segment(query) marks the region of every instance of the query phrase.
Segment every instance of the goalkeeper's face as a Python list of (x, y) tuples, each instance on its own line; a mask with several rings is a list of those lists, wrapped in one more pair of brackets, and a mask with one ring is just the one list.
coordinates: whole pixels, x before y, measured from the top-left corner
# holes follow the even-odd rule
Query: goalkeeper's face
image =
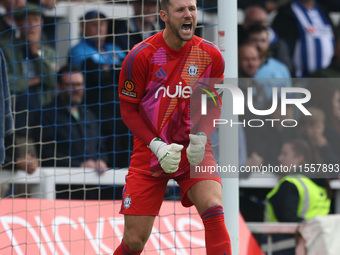
[(183, 41), (188, 41), (192, 39), (194, 35), (195, 30), (197, 23), (197, 13), (196, 0), (171, 0), (168, 8), (167, 13), (168, 18), (166, 22), (170, 29), (173, 34), (178, 38)]

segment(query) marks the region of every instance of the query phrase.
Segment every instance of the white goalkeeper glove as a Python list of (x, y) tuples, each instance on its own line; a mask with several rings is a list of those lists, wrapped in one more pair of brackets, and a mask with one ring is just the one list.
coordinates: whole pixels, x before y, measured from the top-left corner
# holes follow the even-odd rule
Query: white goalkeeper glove
[(207, 138), (206, 134), (202, 132), (198, 132), (197, 135), (189, 134), (190, 143), (189, 144), (186, 151), (188, 160), (191, 165), (195, 166), (199, 164), (203, 159), (205, 152), (205, 146), (207, 142)]
[(166, 173), (170, 174), (174, 173), (178, 170), (180, 161), (181, 161), (181, 150), (183, 149), (183, 145), (178, 145), (180, 144), (173, 143), (169, 145), (165, 143), (162, 139), (158, 138), (154, 138), (150, 143), (148, 147), (157, 157), (160, 164), (162, 168)]

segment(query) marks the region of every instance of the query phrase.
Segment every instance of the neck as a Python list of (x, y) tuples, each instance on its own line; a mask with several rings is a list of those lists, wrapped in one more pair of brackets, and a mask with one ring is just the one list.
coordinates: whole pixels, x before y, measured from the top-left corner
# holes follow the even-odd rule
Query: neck
[(40, 43), (38, 42), (30, 42), (26, 41), (29, 43), (28, 49), (29, 47), (29, 49), (33, 54), (37, 54), (40, 49)]
[(93, 46), (93, 47), (99, 51), (102, 49), (105, 42), (105, 38), (92, 38), (87, 41)]
[[(241, 70), (239, 70), (239, 75), (238, 73), (239, 78), (253, 78), (251, 77), (247, 74)], [(247, 80), (248, 79), (243, 79), (244, 85), (245, 83), (248, 87)]]
[(100, 51), (101, 48), (102, 50), (105, 42), (105, 39), (103, 38), (99, 38), (97, 41), (96, 46)]
[(312, 9), (314, 6), (315, 1), (313, 0), (300, 0), (300, 2), (304, 7), (308, 9)]
[(179, 50), (183, 48), (187, 42), (182, 40), (175, 35), (169, 31), (169, 28), (165, 28), (163, 32), (163, 38), (168, 46), (173, 49), (175, 50)]
[(74, 107), (69, 107), (68, 110), (73, 114), (78, 112), (78, 107), (76, 106)]

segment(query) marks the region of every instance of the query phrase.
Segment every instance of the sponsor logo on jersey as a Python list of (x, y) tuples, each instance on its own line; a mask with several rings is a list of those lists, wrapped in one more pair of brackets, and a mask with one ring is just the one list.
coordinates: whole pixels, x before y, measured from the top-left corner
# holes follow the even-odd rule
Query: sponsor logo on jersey
[(134, 82), (128, 79), (127, 78), (124, 82), (124, 86), (121, 90), (121, 94), (134, 98), (138, 97), (137, 96), (137, 93), (133, 90), (135, 90), (135, 86)]
[(157, 98), (160, 96), (166, 97), (167, 96), (171, 98), (185, 98), (185, 99), (190, 97), (192, 93), (192, 89), (190, 86), (186, 86), (182, 87), (182, 82), (179, 82), (178, 86), (177, 84), (176, 87), (175, 92), (171, 92), (170, 89), (171, 86), (165, 87), (163, 86), (161, 87), (156, 91), (155, 98)]
[(124, 208), (127, 209), (131, 206), (132, 201), (130, 196), (127, 194), (124, 200)]
[(193, 63), (189, 65), (187, 69), (188, 74), (190, 75), (188, 76), (195, 77), (198, 73), (198, 67)]

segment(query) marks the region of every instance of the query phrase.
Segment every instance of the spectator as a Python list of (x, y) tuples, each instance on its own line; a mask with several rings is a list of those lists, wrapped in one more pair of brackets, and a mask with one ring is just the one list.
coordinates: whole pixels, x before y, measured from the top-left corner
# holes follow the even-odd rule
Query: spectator
[[(26, 5), (26, 0), (18, 0), (14, 1), (10, 0), (1, 0), (0, 3), (4, 9), (5, 10), (5, 14), (1, 16), (0, 17), (0, 39), (5, 38), (10, 38), (13, 40), (17, 39), (20, 36), (17, 30), (11, 30), (16, 27), (15, 21), (13, 17), (14, 12), (20, 8), (21, 7)], [(14, 32), (15, 31), (15, 33), (11, 33)]]
[[(0, 171), (14, 171), (16, 162), (17, 168), (25, 170), (30, 174), (34, 172), (38, 166), (37, 160), (29, 156), (26, 159), (22, 158), (16, 158), (17, 153), (14, 153), (17, 151), (15, 147), (13, 132), (14, 131), (12, 110), (11, 103), (11, 97), (9, 88), (7, 75), (6, 64), (4, 56), (0, 49), (0, 63), (1, 71), (0, 75), (1, 79), (0, 100), (0, 119), (1, 117), (0, 126)], [(6, 197), (10, 188), (9, 183), (2, 183), (0, 186), (0, 198)]]
[(84, 70), (86, 88), (85, 99), (87, 105), (101, 122), (102, 135), (106, 138), (105, 142), (109, 152), (109, 167), (128, 167), (129, 157), (128, 151), (131, 140), (128, 135), (128, 130), (120, 118), (118, 91), (117, 87), (119, 74), (118, 68), (122, 63), (126, 54), (122, 52), (120, 47), (106, 41), (108, 32), (108, 22), (104, 14), (94, 10), (86, 13), (84, 19), (81, 23), (81, 28), (83, 36), (80, 43), (73, 47), (70, 51), (70, 63)]
[[(67, 65), (61, 68), (58, 74), (57, 95), (54, 101), (43, 108), (42, 115), (41, 145), (40, 152), (42, 162), (42, 166), (57, 167), (83, 167), (95, 169), (100, 173), (107, 169), (107, 158), (105, 154), (105, 150), (100, 140), (100, 128), (96, 116), (83, 104), (84, 94), (84, 79), (82, 71), (78, 68)], [(83, 199), (83, 193), (71, 195), (72, 198)], [(40, 130), (36, 130), (35, 138), (39, 140)], [(93, 199), (97, 199), (97, 194), (90, 194)], [(68, 193), (60, 197), (68, 198)], [(61, 190), (69, 188), (63, 186)]]
[(314, 106), (320, 108), (324, 112), (326, 116), (325, 121), (325, 127), (324, 134), (331, 146), (335, 150), (336, 155), (340, 155), (340, 91), (338, 87), (328, 83), (320, 85), (321, 84), (316, 84), (310, 88), (310, 91), (312, 96), (309, 102), (309, 106)]
[(238, 49), (238, 65), (239, 63), (238, 69), (238, 73), (240, 78), (253, 78), (256, 74), (261, 65), (261, 60), (259, 52), (256, 46), (255, 46), (251, 44), (243, 44), (245, 45), (241, 45)]
[(275, 58), (285, 64), (288, 68), (291, 74), (293, 74), (293, 69), (292, 60), (289, 54), (289, 51), (285, 41), (279, 38), (276, 32), (269, 26), (268, 21), (268, 16), (266, 12), (262, 7), (258, 6), (251, 6), (245, 10), (245, 18), (243, 24), (238, 26), (238, 45), (244, 44), (247, 36), (247, 30), (252, 26), (257, 24), (266, 27), (268, 32), (269, 38), (269, 43), (270, 45), (268, 51), (268, 55)]
[[(247, 39), (247, 29), (253, 25), (257, 24), (260, 25), (267, 27), (268, 26), (267, 15), (266, 11), (260, 6), (256, 5), (252, 5), (246, 9), (244, 13), (245, 15), (244, 20), (242, 24), (238, 25), (238, 44), (240, 45), (244, 44), (246, 39)], [(268, 30), (268, 31), (271, 43), (271, 32), (272, 31)]]
[[(331, 204), (329, 183), (327, 179), (311, 179), (301, 174), (288, 173), (288, 175), (284, 176), (279, 182), (277, 186), (272, 189), (268, 194), (266, 198), (267, 202), (266, 215), (266, 221), (275, 222), (300, 222), (318, 216), (326, 215), (329, 213)], [(306, 142), (302, 140), (295, 140), (284, 143), (278, 159), (282, 166), (292, 169), (302, 169), (306, 163), (308, 167), (313, 162), (311, 158), (311, 152), (310, 148)], [(274, 238), (274, 242), (273, 247), (275, 247), (275, 241), (281, 240), (293, 239), (294, 235), (281, 235)], [(294, 247), (274, 254), (278, 254), (291, 255), (295, 254)]]
[[(17, 27), (16, 22), (14, 18), (14, 13), (20, 8), (25, 6), (27, 2), (31, 4), (35, 4), (35, 5), (40, 7), (43, 9), (50, 7), (54, 7), (55, 4), (57, 0), (27, 0), (29, 1), (23, 0), (0, 0), (0, 4), (4, 8), (5, 12), (5, 14), (0, 16), (0, 38), (11, 38), (11, 39), (15, 45), (15, 40), (20, 37), (20, 32), (18, 29), (14, 29)], [(42, 34), (42, 39), (46, 39), (46, 38), (45, 34)], [(50, 32), (47, 28), (45, 32)]]
[(33, 145), (33, 140), (31, 137), (31, 129), (34, 122), (35, 124), (34, 116), (38, 116), (33, 112), (40, 109), (43, 104), (51, 102), (55, 88), (55, 62), (56, 56), (54, 50), (41, 41), (41, 33), (43, 22), (41, 10), (38, 6), (29, 3), (24, 7), (19, 8), (14, 14), (14, 17), (17, 29), (20, 33), (20, 38), (14, 43), (10, 37), (1, 38), (0, 44), (6, 59), (10, 90), (11, 94), (15, 96), (13, 104), (14, 105), (15, 133), (15, 138), (17, 145), (19, 162), (23, 162), (27, 169), (35, 169), (38, 165), (36, 152)]
[[(274, 87), (278, 88), (283, 87), (291, 87), (291, 76), (289, 71), (287, 67), (281, 62), (269, 56), (268, 57), (269, 43), (269, 36), (266, 27), (256, 24), (247, 29), (247, 42), (255, 46), (259, 50), (260, 54), (261, 61), (261, 65), (254, 77), (257, 81), (263, 85), (268, 99), (271, 100), (272, 98), (272, 88)], [(273, 78), (271, 79), (261, 79), (263, 78)]]
[(286, 41), (292, 58), (296, 77), (306, 77), (311, 73), (321, 68), (326, 68), (330, 63), (334, 53), (334, 34), (332, 28), (332, 23), (327, 13), (322, 7), (321, 3), (317, 4), (314, 0), (294, 0), (286, 5), (285, 5), (280, 8), (277, 15), (274, 20), (272, 26), (279, 36)]
[[(257, 82), (253, 78), (256, 74), (261, 66), (261, 62), (260, 55), (258, 49), (254, 46), (250, 44), (247, 44), (240, 46), (238, 50), (239, 78), (243, 78), (239, 80), (239, 86), (245, 95), (248, 95), (247, 89), (252, 87), (253, 93), (252, 97), (253, 99), (253, 105), (256, 109), (261, 110), (265, 109), (269, 103), (266, 94), (262, 85)], [(244, 119), (246, 119), (251, 117), (247, 107), (245, 107), (246, 111)], [(245, 103), (247, 104), (247, 99)]]
[(99, 139), (100, 135), (100, 130), (97, 119), (91, 111), (85, 107), (83, 103), (84, 95), (84, 79), (82, 71), (78, 68), (67, 65), (61, 68), (58, 74), (57, 95), (54, 101), (44, 106), (42, 113), (42, 143), (41, 153), (43, 166), (78, 167), (85, 167), (97, 169), (99, 171), (103, 171), (107, 168), (106, 163), (106, 157), (102, 155), (104, 151)]
[[(13, 1), (9, 0), (0, 0), (0, 4), (5, 8), (5, 14), (0, 17), (0, 38), (11, 38), (13, 44), (17, 44), (16, 40), (20, 37), (20, 29), (15, 29), (17, 26), (14, 18), (14, 14), (18, 8), (25, 6), (26, 2), (32, 4), (32, 3), (39, 7), (43, 11), (48, 8), (53, 7), (57, 0), (14, 0)], [(55, 47), (55, 32), (54, 25), (55, 27), (55, 22), (54, 18), (44, 16), (44, 26), (41, 38), (42, 41), (48, 41), (51, 47)]]
[[(329, 143), (327, 139), (324, 134), (325, 126), (325, 116), (324, 112), (320, 109), (316, 107), (308, 107), (307, 109), (311, 114), (311, 116), (307, 115), (302, 115), (299, 124), (301, 132), (311, 148), (313, 153), (313, 157), (315, 162), (320, 164), (324, 163), (325, 164), (338, 164), (340, 161), (340, 154), (338, 157), (337, 155)], [(336, 175), (339, 176), (338, 172)]]
[(96, 69), (100, 68), (106, 70), (115, 66), (119, 67), (124, 59), (126, 54), (121, 53), (121, 48), (117, 44), (113, 46), (113, 44), (106, 42), (108, 34), (108, 21), (106, 16), (102, 13), (96, 10), (92, 10), (87, 12), (84, 16), (80, 18), (80, 22), (81, 40), (77, 45), (71, 48), (70, 52), (72, 65), (73, 65), (79, 68), (83, 68), (88, 69), (87, 65), (90, 64), (90, 66), (96, 65)]
[(147, 38), (157, 33), (160, 28), (157, 23), (158, 19), (158, 5), (157, 0), (138, 0), (131, 3), (134, 11), (133, 17), (127, 20), (123, 20), (119, 19), (115, 20), (115, 43), (119, 45), (120, 48), (127, 52), (133, 48), (133, 46)]

